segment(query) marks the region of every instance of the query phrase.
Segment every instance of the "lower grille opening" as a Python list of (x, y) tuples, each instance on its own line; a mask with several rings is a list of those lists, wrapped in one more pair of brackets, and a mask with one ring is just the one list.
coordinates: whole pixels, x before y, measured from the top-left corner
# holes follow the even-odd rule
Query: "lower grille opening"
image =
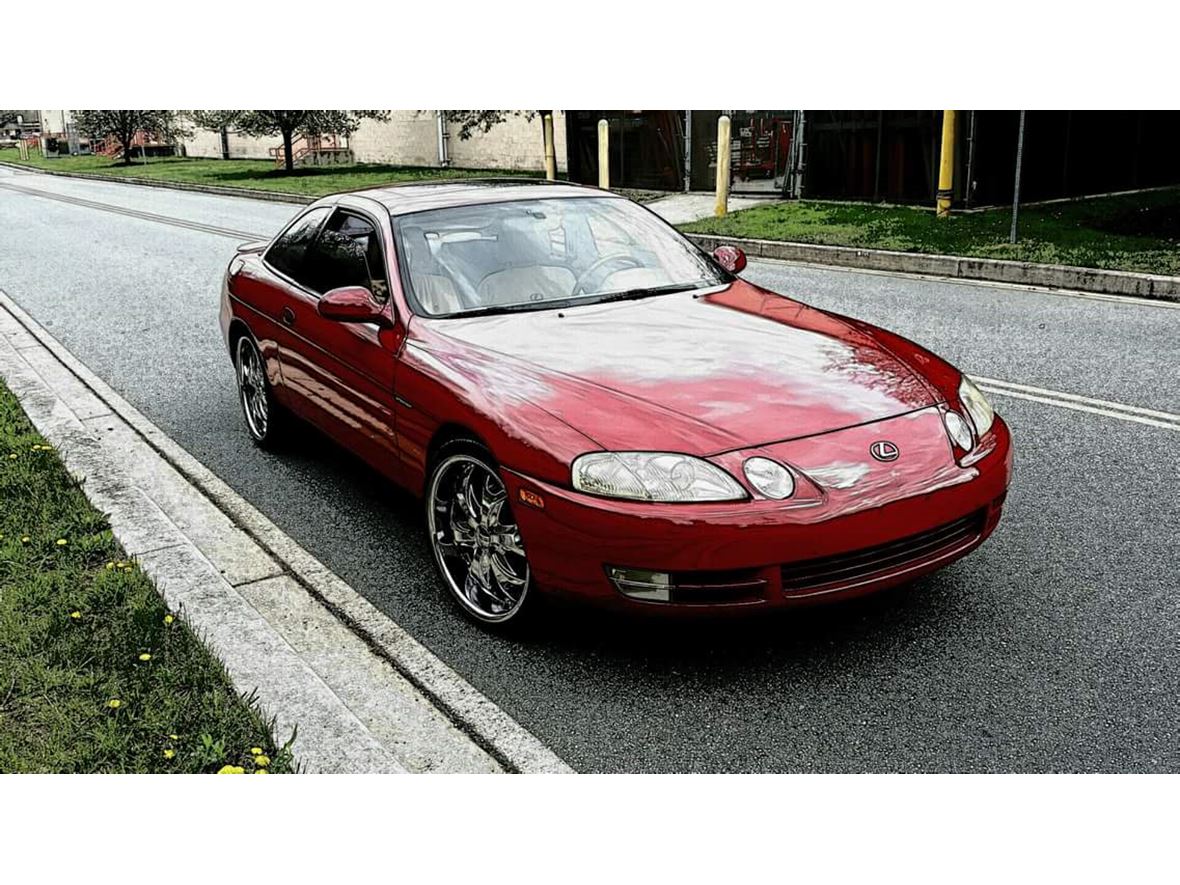
[(756, 571), (744, 570), (725, 572), (681, 572), (672, 574), (672, 602), (684, 604), (709, 604), (751, 602), (764, 598), (767, 581), (759, 576)]
[(932, 562), (974, 542), (981, 535), (987, 510), (981, 510), (966, 517), (931, 530), (877, 546), (857, 551), (782, 565), (781, 572), (783, 590), (786, 595), (803, 595), (825, 589), (865, 583)]

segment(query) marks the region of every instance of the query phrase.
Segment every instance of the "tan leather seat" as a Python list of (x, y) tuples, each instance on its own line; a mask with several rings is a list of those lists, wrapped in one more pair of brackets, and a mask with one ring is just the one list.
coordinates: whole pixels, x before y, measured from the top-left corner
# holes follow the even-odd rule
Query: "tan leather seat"
[(453, 282), (449, 277), (431, 274), (423, 274), (414, 276), (413, 282), (415, 293), (424, 309), (431, 314), (447, 314), (463, 310), (463, 304), (459, 297)]
[(429, 313), (438, 315), (452, 313), (463, 309), (464, 305), (459, 295), (454, 281), (448, 276), (437, 271), (441, 270), (434, 258), (422, 231), (418, 230), (408, 230), (404, 239), (414, 292), (423, 309)]

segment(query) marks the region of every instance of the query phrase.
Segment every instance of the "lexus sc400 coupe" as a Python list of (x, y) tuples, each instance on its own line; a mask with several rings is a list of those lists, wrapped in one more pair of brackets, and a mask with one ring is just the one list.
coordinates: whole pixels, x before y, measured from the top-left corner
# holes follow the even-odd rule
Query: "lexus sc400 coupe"
[(1009, 430), (968, 376), (914, 343), (869, 324), (818, 309), (739, 279), (746, 257), (732, 246), (706, 254), (647, 209), (612, 193), (572, 185), (514, 181), (471, 181), (382, 188), (327, 197), (309, 206), (270, 242), (240, 247), (225, 274), (219, 321), (234, 364), (246, 429), (257, 444), (269, 447), (307, 421), (424, 501), (424, 523), (441, 580), (463, 612), (485, 624), (508, 625), (550, 593), (650, 611), (768, 609), (856, 595), (911, 580), (961, 558), (991, 534), (1000, 516), (1012, 466)]

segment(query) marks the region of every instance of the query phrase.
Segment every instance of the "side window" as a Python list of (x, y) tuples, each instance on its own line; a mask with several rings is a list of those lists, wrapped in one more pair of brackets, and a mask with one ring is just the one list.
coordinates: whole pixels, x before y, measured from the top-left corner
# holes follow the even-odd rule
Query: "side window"
[(308, 285), (305, 269), (305, 260), (308, 249), (322, 223), (330, 212), (330, 207), (321, 207), (308, 212), (292, 224), (271, 246), (264, 258), (274, 269), (304, 285)]
[(338, 209), (326, 224), (308, 255), (308, 287), (321, 294), (343, 286), (362, 286), (370, 291), (379, 302), (388, 298), (388, 285), (381, 237), (370, 222), (361, 216)]

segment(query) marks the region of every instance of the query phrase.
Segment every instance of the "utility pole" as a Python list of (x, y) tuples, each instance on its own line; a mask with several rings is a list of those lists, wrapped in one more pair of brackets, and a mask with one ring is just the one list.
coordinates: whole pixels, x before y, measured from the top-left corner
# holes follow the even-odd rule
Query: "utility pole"
[(955, 124), (956, 112), (952, 110), (944, 110), (943, 114), (939, 180), (936, 198), (936, 218), (949, 218), (951, 214), (951, 207), (953, 196), (954, 163), (955, 143)]
[(1017, 232), (1020, 190), (1022, 169), (1022, 159), (1025, 123), (1025, 111), (1021, 109), (1019, 120), (1014, 185), (1013, 206), (1009, 242), (1014, 245), (1017, 240)]

